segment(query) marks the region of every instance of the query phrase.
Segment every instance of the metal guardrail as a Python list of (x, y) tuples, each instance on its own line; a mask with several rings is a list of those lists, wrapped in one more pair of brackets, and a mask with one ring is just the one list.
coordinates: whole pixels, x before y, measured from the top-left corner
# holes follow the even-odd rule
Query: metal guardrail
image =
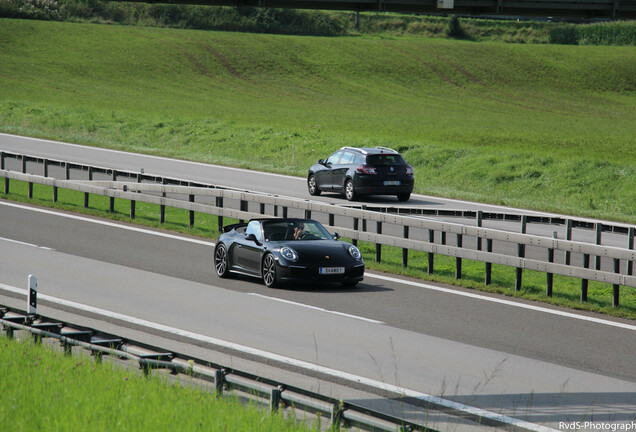
[(96, 330), (57, 321), (40, 315), (30, 314), (0, 305), (0, 324), (9, 338), (14, 338), (14, 331), (26, 331), (31, 333), (37, 342), (45, 338), (55, 339), (59, 341), (66, 355), (70, 355), (74, 346), (86, 349), (94, 356), (97, 362), (101, 362), (104, 355), (136, 362), (146, 375), (157, 369), (167, 369), (173, 372), (211, 383), (214, 394), (218, 397), (229, 391), (240, 392), (246, 397), (252, 399), (259, 397), (268, 401), (269, 410), (274, 413), (280, 409), (299, 409), (309, 414), (328, 418), (333, 429), (338, 431), (341, 426), (362, 428), (363, 430), (392, 432), (399, 431), (434, 431), (428, 427), (360, 406), (332, 398), (239, 370), (126, 339), (101, 333)]
[[(504, 220), (516, 219), (521, 221), (521, 233), (506, 231), (479, 226), (485, 213), (476, 212), (477, 226), (433, 220), (418, 216), (394, 214), (358, 208), (343, 207), (316, 201), (289, 198), (266, 194), (260, 194), (164, 177), (45, 159), (24, 155), (0, 152), (0, 177), (5, 177), (5, 193), (9, 193), (9, 179), (29, 182), (29, 196), (32, 196), (32, 185), (36, 183), (53, 187), (53, 200), (57, 200), (57, 188), (64, 188), (85, 193), (85, 204), (87, 208), (90, 193), (110, 197), (112, 211), (116, 197), (131, 202), (131, 218), (135, 215), (136, 201), (159, 205), (163, 223), (167, 206), (190, 211), (190, 224), (194, 225), (194, 213), (198, 212), (218, 216), (220, 231), (224, 217), (242, 220), (266, 216), (286, 216), (294, 210), (309, 218), (316, 213), (327, 216), (329, 226), (355, 242), (362, 241), (376, 243), (376, 260), (381, 261), (381, 245), (403, 248), (403, 264), (407, 266), (409, 250), (428, 252), (428, 273), (433, 272), (435, 253), (456, 257), (456, 277), (461, 278), (462, 258), (485, 262), (485, 283), (489, 283), (493, 263), (516, 268), (515, 289), (521, 290), (523, 269), (546, 273), (546, 295), (552, 295), (552, 274), (581, 278), (581, 300), (586, 301), (589, 280), (613, 284), (613, 305), (619, 307), (620, 286), (636, 287), (636, 279), (633, 275), (633, 262), (636, 258), (634, 247), (635, 228), (620, 224), (594, 223), (597, 244), (571, 240), (571, 230), (575, 225), (589, 227), (590, 222), (569, 220), (565, 221), (568, 229), (566, 239), (526, 234), (526, 226), (531, 215), (485, 214), (492, 218)], [(26, 173), (28, 161), (41, 163), (47, 176), (50, 164), (65, 168), (67, 179), (72, 168), (88, 172), (89, 182), (56, 179)], [(603, 230), (627, 234), (626, 247), (622, 248), (599, 244)], [(517, 256), (493, 252), (493, 241), (517, 246)], [(542, 248), (546, 253), (547, 261), (526, 257), (525, 247)], [(22, 172), (4, 170), (7, 157), (22, 160)], [(101, 173), (115, 179), (126, 177), (137, 182), (94, 181), (94, 173)], [(477, 238), (477, 249), (473, 250), (463, 247), (463, 237)], [(570, 259), (573, 253), (583, 256), (582, 267), (573, 266)], [(382, 232), (386, 225), (401, 228), (401, 235)], [(614, 271), (602, 270), (601, 259), (612, 260)], [(565, 252), (565, 263), (554, 262), (554, 251)], [(456, 235), (456, 246), (446, 245), (446, 234)], [(376, 232), (368, 232), (367, 222), (376, 222)], [(196, 197), (209, 200), (211, 204), (195, 202)], [(189, 199), (170, 198), (167, 194), (176, 194)], [(590, 258), (595, 256), (595, 267), (590, 269)], [(250, 204), (258, 206), (258, 211), (248, 209)], [(440, 244), (434, 242), (436, 232), (440, 238)], [(482, 250), (482, 240), (486, 241), (486, 250)], [(462, 217), (474, 213), (462, 211)], [(555, 222), (540, 219), (540, 223)], [(621, 261), (626, 271), (621, 273)], [(143, 183), (152, 180), (155, 184)]]

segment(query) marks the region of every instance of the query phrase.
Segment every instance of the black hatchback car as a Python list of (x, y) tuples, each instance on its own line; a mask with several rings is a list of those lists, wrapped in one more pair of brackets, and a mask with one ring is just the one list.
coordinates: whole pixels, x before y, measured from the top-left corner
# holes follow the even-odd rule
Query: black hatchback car
[(343, 193), (348, 200), (355, 201), (359, 195), (396, 195), (400, 201), (407, 201), (412, 193), (414, 185), (414, 170), (397, 151), (386, 147), (365, 148), (343, 147), (331, 155), (325, 160), (319, 160), (317, 164), (310, 168), (307, 179), (309, 194), (318, 196), (322, 191)]

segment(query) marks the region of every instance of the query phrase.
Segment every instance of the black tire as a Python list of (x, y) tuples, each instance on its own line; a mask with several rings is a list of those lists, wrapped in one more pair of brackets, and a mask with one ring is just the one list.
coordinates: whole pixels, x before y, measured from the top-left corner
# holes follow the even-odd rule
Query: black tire
[(410, 198), (411, 193), (402, 193), (397, 195), (398, 200), (404, 202), (404, 201), (408, 201)]
[(350, 201), (355, 201), (357, 198), (357, 194), (354, 187), (353, 183), (351, 179), (348, 179), (345, 183), (345, 185), (344, 190), (346, 199)]
[(278, 286), (278, 278), (276, 266), (276, 261), (274, 257), (271, 253), (267, 253), (263, 259), (261, 267), (261, 275), (264, 283), (268, 288), (273, 288)]
[(228, 251), (226, 245), (220, 242), (215, 248), (214, 257), (214, 263), (216, 274), (221, 278), (228, 278), (233, 276), (230, 270)]
[(310, 175), (309, 175), (307, 183), (308, 187), (309, 194), (313, 196), (318, 196), (321, 194), (321, 190), (318, 187), (315, 176), (312, 174)]

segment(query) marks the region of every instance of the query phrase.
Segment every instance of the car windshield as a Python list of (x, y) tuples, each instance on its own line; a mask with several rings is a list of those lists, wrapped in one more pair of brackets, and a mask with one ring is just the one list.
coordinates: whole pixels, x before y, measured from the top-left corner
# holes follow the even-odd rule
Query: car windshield
[(367, 164), (372, 165), (405, 165), (405, 162), (401, 155), (397, 154), (378, 154), (374, 155), (367, 155)]
[(265, 237), (265, 241), (310, 240), (331, 240), (333, 238), (325, 228), (318, 222), (311, 220), (300, 220), (291, 220), (267, 222), (263, 222)]

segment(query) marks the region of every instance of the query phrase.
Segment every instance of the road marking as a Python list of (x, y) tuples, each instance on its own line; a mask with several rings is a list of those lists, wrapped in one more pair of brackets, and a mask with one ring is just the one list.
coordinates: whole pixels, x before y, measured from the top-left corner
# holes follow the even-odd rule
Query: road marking
[(628, 324), (597, 318), (572, 313), (518, 302), (461, 291), (427, 284), (419, 282), (411, 281), (389, 277), (383, 275), (365, 272), (365, 278), (371, 278), (388, 281), (394, 283), (399, 283), (440, 292), (482, 300), (506, 305), (570, 318), (587, 321), (610, 326), (613, 326), (633, 331), (636, 330), (636, 326)]
[(248, 295), (254, 296), (266, 299), (280, 302), (293, 305), (310, 309), (324, 312), (332, 314), (346, 317), (363, 321), (376, 324), (385, 324), (384, 322), (358, 316), (335, 311), (333, 311), (318, 307), (296, 302), (274, 297), (266, 296), (261, 294), (255, 293), (248, 293)]
[[(420, 392), (338, 370), (254, 348), (196, 333), (98, 308), (42, 294), (38, 294), (39, 299), (53, 303), (143, 327), (170, 334), (179, 336), (256, 356), (313, 372), (319, 373), (382, 390), (421, 400), (437, 406), (467, 413), (476, 418), (486, 419), (510, 425), (524, 430), (536, 432), (556, 432), (556, 430), (546, 427), (467, 405)], [(28, 291), (0, 283), (0, 289), (20, 294), (26, 296)]]
[(22, 209), (41, 213), (54, 215), (60, 217), (65, 217), (71, 219), (103, 225), (137, 232), (159, 236), (176, 240), (184, 241), (214, 247), (215, 243), (210, 241), (205, 241), (172, 234), (135, 227), (102, 220), (85, 217), (46, 209), (27, 206), (4, 201), (0, 201), (0, 205)]
[(18, 244), (30, 247), (39, 248), (45, 250), (54, 251), (56, 250), (48, 247), (42, 246), (41, 246), (25, 242), (23, 242), (15, 240), (2, 237), (0, 237), (0, 241), (10, 242), (11, 243)]
[[(509, 306), (521, 308), (560, 316), (575, 319), (631, 330), (636, 330), (636, 326), (628, 324), (562, 311), (503, 299), (436, 286), (420, 282), (411, 281), (382, 275), (374, 273), (365, 272), (365, 278), (377, 279), (393, 283), (408, 285), (440, 292), (497, 303)], [(215, 242), (211, 241), (206, 241), (155, 231), (89, 218), (38, 208), (0, 201), (0, 205), (7, 206), (84, 221), (122, 229), (184, 241), (211, 247), (215, 247)]]

